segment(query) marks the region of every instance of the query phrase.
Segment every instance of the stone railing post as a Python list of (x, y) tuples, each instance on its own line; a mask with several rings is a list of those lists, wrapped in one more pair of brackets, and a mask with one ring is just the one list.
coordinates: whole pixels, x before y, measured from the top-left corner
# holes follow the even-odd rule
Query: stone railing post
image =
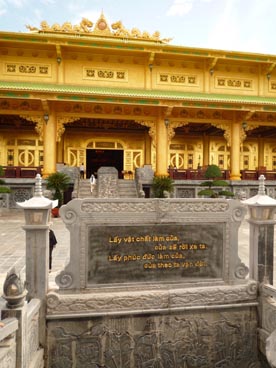
[(270, 197), (265, 194), (265, 187), (264, 183), (265, 179), (264, 175), (259, 176), (259, 189), (257, 195), (241, 202), (248, 205), (250, 217), (249, 217), (248, 221), (250, 225), (250, 239), (249, 262), (249, 277), (261, 283), (268, 283), (273, 284), (273, 270), (274, 248), (274, 226), (276, 222), (274, 219), (274, 215), (276, 208), (276, 200)]
[(24, 202), (17, 203), (18, 207), (23, 208), (25, 215), (25, 224), (23, 227), (26, 233), (26, 278), (27, 300), (29, 301), (34, 298), (41, 299), (40, 318), (40, 344), (45, 347), (45, 301), (48, 288), (49, 258), (49, 221), (51, 213), (51, 209), (57, 206), (57, 201), (50, 200), (42, 195), (42, 182), (40, 174), (37, 174), (36, 179), (34, 197)]

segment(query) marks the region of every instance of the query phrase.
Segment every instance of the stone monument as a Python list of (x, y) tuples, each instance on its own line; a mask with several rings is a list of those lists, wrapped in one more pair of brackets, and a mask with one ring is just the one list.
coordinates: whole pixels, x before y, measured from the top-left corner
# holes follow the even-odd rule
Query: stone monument
[(160, 367), (172, 368), (187, 367), (227, 367), (228, 362), (240, 368), (260, 367), (257, 354), (257, 283), (247, 278), (248, 270), (238, 257), (238, 230), (246, 209), (239, 201), (222, 199), (144, 199), (92, 198), (88, 199), (74, 199), (60, 209), (61, 216), (70, 233), (70, 261), (56, 279), (59, 290), (47, 294), (48, 367), (122, 367), (127, 368)]

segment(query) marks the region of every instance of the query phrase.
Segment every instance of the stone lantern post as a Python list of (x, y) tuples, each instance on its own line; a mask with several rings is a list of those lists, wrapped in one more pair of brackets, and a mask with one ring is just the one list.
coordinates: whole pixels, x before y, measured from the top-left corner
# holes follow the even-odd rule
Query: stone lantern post
[(274, 239), (274, 226), (276, 222), (274, 218), (276, 207), (276, 200), (270, 197), (265, 194), (265, 178), (263, 174), (259, 178), (259, 187), (257, 195), (241, 202), (248, 205), (250, 217), (248, 221), (250, 225), (250, 240), (249, 263), (249, 277), (261, 283), (268, 283), (273, 284), (273, 279)]
[(40, 174), (37, 173), (35, 185), (35, 192), (33, 197), (25, 202), (17, 203), (17, 206), (24, 209), (25, 219), (25, 224), (23, 227), (26, 233), (26, 287), (28, 292), (27, 297), (28, 300), (35, 298), (44, 299), (47, 292), (48, 286), (49, 260), (49, 230), (51, 209), (57, 206), (57, 201), (53, 201), (47, 198), (42, 195), (42, 182)]
[(53, 201), (47, 198), (42, 195), (42, 180), (40, 174), (37, 174), (35, 184), (35, 188), (34, 197), (24, 202), (17, 203), (17, 206), (24, 209), (25, 219), (25, 224), (23, 227), (26, 233), (26, 278), (27, 300), (29, 301), (36, 298), (40, 300), (41, 304), (39, 316), (39, 341), (41, 346), (45, 347), (46, 325), (45, 321), (46, 305), (46, 296), (48, 289), (49, 259), (49, 232), (51, 209), (58, 205), (58, 201)]

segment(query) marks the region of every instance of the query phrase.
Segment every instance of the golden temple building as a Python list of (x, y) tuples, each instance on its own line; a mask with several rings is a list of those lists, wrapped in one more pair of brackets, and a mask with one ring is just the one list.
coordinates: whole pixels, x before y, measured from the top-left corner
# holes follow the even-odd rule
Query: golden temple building
[(135, 28), (128, 30), (119, 22), (109, 25), (102, 13), (96, 24), (85, 18), (78, 26), (70, 23), (49, 25), (45, 20), (38, 29), (28, 25), (25, 33), (0, 31), (0, 165), (6, 167), (41, 167), (44, 177), (56, 171), (58, 163), (79, 167), (83, 162), (88, 176), (102, 166), (114, 166), (120, 172), (134, 172), (136, 168), (151, 165), (156, 175), (167, 175), (169, 165), (179, 170), (196, 169), (212, 163), (229, 172), (229, 180), (241, 180), (241, 171), (261, 168), (272, 171), (276, 169), (276, 56), (260, 54), (193, 48), (171, 45), (168, 39), (163, 39), (157, 30), (153, 35)]

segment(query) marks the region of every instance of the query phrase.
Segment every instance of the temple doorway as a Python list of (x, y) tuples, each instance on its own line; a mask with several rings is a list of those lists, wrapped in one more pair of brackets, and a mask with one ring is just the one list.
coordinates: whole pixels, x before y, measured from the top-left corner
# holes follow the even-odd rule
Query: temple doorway
[(100, 149), (86, 149), (86, 177), (89, 178), (92, 173), (96, 176), (97, 172), (99, 168), (104, 166), (115, 167), (118, 171), (119, 178), (121, 178), (124, 165), (123, 159), (124, 157), (124, 150), (116, 150), (108, 149), (110, 150)]

